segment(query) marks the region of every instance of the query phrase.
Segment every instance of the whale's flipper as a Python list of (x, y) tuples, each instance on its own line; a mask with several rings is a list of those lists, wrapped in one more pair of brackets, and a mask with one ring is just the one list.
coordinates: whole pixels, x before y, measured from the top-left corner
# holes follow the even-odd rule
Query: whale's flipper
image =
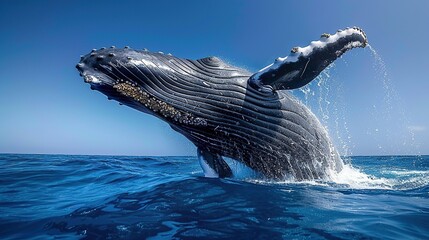
[(209, 151), (198, 148), (197, 152), (199, 161), (202, 168), (206, 177), (219, 177), (223, 178), (232, 176), (232, 172), (230, 168), (220, 155), (211, 153)]
[(359, 28), (355, 27), (344, 30), (338, 30), (336, 34), (332, 35), (326, 34), (322, 34), (320, 41), (314, 41), (308, 46), (302, 48), (298, 47), (292, 48), (290, 55), (283, 58), (277, 58), (274, 63), (260, 70), (249, 78), (249, 85), (261, 91), (292, 89), (299, 88), (307, 84), (315, 78), (330, 64), (348, 50), (358, 47), (365, 47), (367, 44), (367, 39), (365, 33)]

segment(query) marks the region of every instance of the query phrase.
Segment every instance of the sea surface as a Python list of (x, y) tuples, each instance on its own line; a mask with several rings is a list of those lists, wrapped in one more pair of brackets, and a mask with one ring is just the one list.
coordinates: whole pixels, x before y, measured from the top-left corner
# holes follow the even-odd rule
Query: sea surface
[(136, 157), (112, 156), (32, 155), (0, 154), (0, 239), (207, 239), (218, 238), (241, 239), (429, 239), (429, 156), (387, 156), (351, 157), (344, 160), (350, 164), (345, 172), (330, 182), (271, 182), (263, 179), (239, 164), (231, 163), (237, 176), (231, 179), (216, 179), (204, 177), (196, 157)]

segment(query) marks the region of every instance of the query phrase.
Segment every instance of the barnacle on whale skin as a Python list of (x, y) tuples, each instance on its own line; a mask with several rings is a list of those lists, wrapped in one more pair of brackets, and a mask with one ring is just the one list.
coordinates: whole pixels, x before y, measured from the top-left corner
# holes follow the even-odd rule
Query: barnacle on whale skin
[(168, 104), (154, 97), (143, 91), (134, 85), (128, 82), (124, 82), (122, 83), (117, 83), (113, 86), (118, 92), (127, 97), (131, 98), (140, 103), (149, 109), (155, 112), (159, 112), (162, 116), (168, 119), (171, 119), (177, 122), (188, 125), (207, 125), (207, 122), (203, 119), (193, 116), (193, 114), (184, 112), (179, 110)]

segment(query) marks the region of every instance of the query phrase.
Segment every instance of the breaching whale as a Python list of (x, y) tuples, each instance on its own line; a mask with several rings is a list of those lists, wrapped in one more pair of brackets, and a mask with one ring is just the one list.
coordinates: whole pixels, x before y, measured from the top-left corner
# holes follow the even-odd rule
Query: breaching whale
[(198, 158), (206, 176), (230, 177), (233, 173), (222, 157), (227, 157), (241, 162), (269, 179), (293, 178), (297, 180), (328, 180), (331, 174), (342, 170), (343, 163), (331, 142), (327, 132), (313, 113), (304, 105), (287, 91), (304, 86), (318, 76), (321, 71), (348, 50), (368, 45), (366, 35), (360, 28), (354, 27), (336, 31), (333, 35), (323, 34), (320, 39), (305, 47), (294, 47), (288, 56), (276, 59), (273, 63), (255, 73), (231, 65), (216, 57), (209, 57), (193, 60), (180, 58), (160, 52), (150, 52), (146, 50), (135, 50), (128, 47), (120, 49), (114, 47), (108, 48), (94, 49), (89, 54), (82, 56), (80, 61), (76, 66), (84, 80), (91, 85), (91, 89), (99, 91), (111, 99), (138, 110), (155, 116), (165, 121), (175, 130), (182, 134), (196, 145)]

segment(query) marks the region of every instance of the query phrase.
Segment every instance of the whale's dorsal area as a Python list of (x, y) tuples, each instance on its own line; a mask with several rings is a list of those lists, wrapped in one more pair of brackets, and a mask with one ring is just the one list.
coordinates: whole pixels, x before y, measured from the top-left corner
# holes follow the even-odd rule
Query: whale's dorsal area
[(339, 31), (333, 35), (324, 34), (319, 41), (315, 41), (305, 48), (293, 48), (289, 56), (277, 59), (274, 63), (254, 73), (227, 63), (216, 57), (208, 57), (195, 60), (180, 58), (167, 54), (151, 52), (143, 50), (109, 48), (95, 49), (90, 53), (82, 57), (77, 67), (82, 77), (92, 88), (125, 105), (155, 116), (168, 123), (172, 128), (185, 136), (197, 146), (199, 160), (206, 176), (213, 177), (230, 177), (234, 175), (223, 157), (227, 157), (239, 161), (268, 178), (273, 179), (293, 178), (297, 180), (314, 180), (329, 179), (332, 173), (341, 171), (343, 163), (332, 145), (327, 132), (312, 112), (304, 105), (285, 90), (303, 86), (315, 78), (322, 70), (348, 50), (357, 47), (364, 47), (367, 43), (365, 34), (358, 27)]

